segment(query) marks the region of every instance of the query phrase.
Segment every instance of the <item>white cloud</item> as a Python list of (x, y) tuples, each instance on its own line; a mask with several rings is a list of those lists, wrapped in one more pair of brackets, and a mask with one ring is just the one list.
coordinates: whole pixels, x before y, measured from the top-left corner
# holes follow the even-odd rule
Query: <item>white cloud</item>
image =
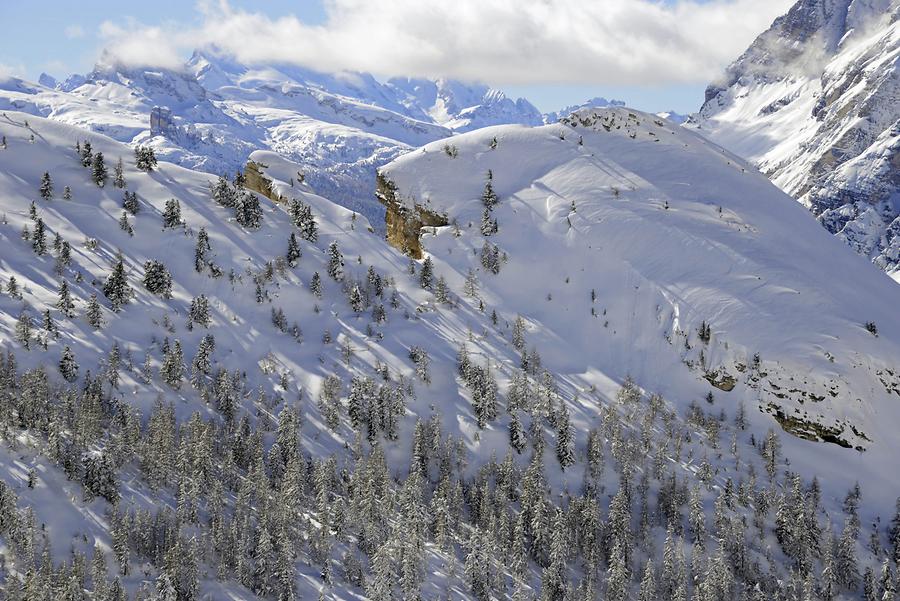
[(64, 33), (67, 38), (72, 39), (76, 39), (85, 37), (85, 32), (82, 26), (77, 24), (71, 24), (64, 29)]
[(196, 28), (171, 24), (161, 27), (146, 27), (134, 22), (124, 24), (104, 23), (100, 31), (110, 53), (126, 64), (174, 67), (191, 48), (213, 46), (245, 63), (292, 63), (327, 71), (356, 70), (388, 75), (441, 76), (503, 84), (545, 84), (550, 83), (619, 85), (709, 82), (779, 15), (792, 4), (792, 0), (676, 0), (666, 5), (656, 0), (389, 0), (326, 0), (327, 20), (323, 25), (309, 25), (292, 16), (277, 18), (231, 8), (226, 1), (197, 3), (204, 22)]
[(25, 70), (24, 66), (20, 64), (9, 64), (0, 62), (0, 78), (15, 77), (23, 77)]

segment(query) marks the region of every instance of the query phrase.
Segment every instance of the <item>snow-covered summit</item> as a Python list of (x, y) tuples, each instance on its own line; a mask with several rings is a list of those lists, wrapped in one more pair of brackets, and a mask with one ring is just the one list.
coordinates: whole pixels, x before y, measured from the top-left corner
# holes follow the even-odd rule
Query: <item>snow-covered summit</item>
[(900, 115), (898, 66), (900, 58), (900, 4), (895, 0), (800, 0), (727, 69), (724, 80), (710, 86), (695, 125), (713, 140), (753, 162), (780, 187), (809, 207), (828, 230), (890, 273), (900, 269), (900, 231), (897, 168), (900, 149)]

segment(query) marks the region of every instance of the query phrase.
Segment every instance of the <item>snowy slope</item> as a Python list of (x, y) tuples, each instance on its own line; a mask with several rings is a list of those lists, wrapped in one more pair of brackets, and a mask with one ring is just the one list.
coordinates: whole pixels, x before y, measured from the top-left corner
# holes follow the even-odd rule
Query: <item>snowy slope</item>
[[(715, 394), (731, 409), (742, 403), (766, 413), (778, 411), (842, 430), (848, 443), (868, 449), (861, 454), (831, 446), (792, 442), (810, 454), (803, 466), (810, 469), (823, 460), (850, 463), (855, 478), (898, 452), (896, 370), (900, 329), (895, 310), (900, 297), (891, 282), (832, 238), (798, 206), (743, 161), (683, 129), (629, 109), (582, 110), (560, 124), (531, 129), (516, 127), (490, 128), (453, 139), (458, 158), (449, 158), (438, 141), (385, 167), (385, 176), (397, 186), (397, 197), (459, 222), (465, 234), (457, 239), (449, 227), (424, 237), (425, 247), (438, 266), (457, 270), (482, 244), (472, 233), (482, 218), (480, 198), (488, 169), (501, 202), (496, 212), (500, 233), (491, 238), (509, 258), (498, 276), (483, 275), (485, 303), (528, 316), (540, 348), (558, 349), (544, 361), (567, 380), (598, 386), (632, 375), (644, 387), (678, 399), (701, 398), (709, 388), (702, 375), (729, 375), (738, 381), (732, 392)], [(702, 320), (712, 325), (712, 340), (707, 346), (696, 339)], [(885, 326), (876, 339), (862, 327), (868, 320)], [(757, 352), (762, 360), (757, 377), (749, 366)], [(597, 303), (591, 304), (591, 288), (597, 291)]]
[[(295, 178), (299, 164), (273, 151), (255, 151), (250, 157), (272, 181), (273, 193), (308, 204), (319, 227), (316, 242), (299, 239), (302, 255), (293, 268), (283, 259), (294, 227), (285, 209), (264, 199), (260, 229), (246, 229), (209, 196), (210, 175), (163, 162), (149, 174), (136, 170), (131, 148), (110, 138), (29, 114), (9, 111), (0, 120), (7, 145), (0, 153), (0, 349), (15, 353), (19, 376), (43, 365), (53, 385), (65, 386), (56, 364), (68, 345), (80, 366), (74, 397), (55, 393), (48, 413), (80, 425), (85, 373), (106, 374), (114, 342), (122, 354), (118, 386), (101, 383), (104, 430), (84, 446), (85, 453), (114, 453), (132, 435), (143, 441), (116, 469), (120, 511), (147, 510), (175, 530), (158, 543), (171, 549), (173, 535), (204, 549), (185, 565), (197, 565), (200, 593), (214, 599), (278, 598), (265, 584), (264, 539), (285, 553), (298, 598), (396, 598), (411, 582), (425, 598), (485, 598), (468, 569), (480, 533), (490, 533), (495, 597), (535, 593), (553, 580), (531, 529), (550, 527), (566, 540), (591, 541), (558, 526), (580, 520), (579, 507), (593, 507), (603, 541), (611, 498), (623, 499), (629, 464), (649, 481), (630, 484), (655, 509), (671, 477), (712, 517), (728, 487), (741, 486), (740, 499), (766, 494), (782, 505), (792, 484), (780, 474), (789, 468), (807, 481), (819, 473), (822, 499), (816, 518), (840, 525), (841, 497), (857, 479), (864, 488), (863, 538), (876, 515), (889, 516), (896, 492), (882, 480), (897, 450), (899, 326), (893, 314), (900, 292), (873, 267), (828, 236), (802, 209), (741, 160), (653, 115), (616, 108), (582, 111), (564, 123), (538, 127), (496, 126), (427, 145), (392, 162), (382, 171), (407, 209), (417, 202), (457, 223), (427, 231), (422, 238), (435, 274), (449, 284), (446, 300), (420, 284), (426, 263), (412, 261), (385, 243), (364, 218), (313, 193)], [(46, 540), (58, 565), (69, 552), (112, 547), (114, 507), (101, 499), (85, 500), (77, 469), (68, 479), (53, 456), (53, 432), (5, 422), (0, 458), (2, 479), (34, 517), (38, 550)], [(359, 426), (351, 412), (350, 379), (366, 377), (402, 397), (394, 437)], [(768, 573), (741, 573), (741, 591), (757, 582), (774, 597), (791, 568), (771, 533), (774, 509), (758, 518), (768, 535), (744, 532), (752, 562), (774, 557)], [(96, 186), (74, 152), (87, 139), (111, 167), (123, 158), (127, 191), (136, 193), (142, 210), (126, 217), (134, 236), (120, 229), (123, 189)], [(211, 375), (190, 379), (191, 363), (205, 334), (216, 337), (211, 370), (228, 369), (237, 390), (235, 429), (227, 429)], [(157, 398), (171, 403), (181, 447), (159, 483), (151, 487), (153, 451), (167, 440), (147, 438)], [(159, 585), (182, 565), (169, 557), (143, 557), (133, 539), (129, 573), (110, 567), (130, 592)], [(497, 384), (499, 412), (479, 428), (474, 390), (456, 365), (462, 348)], [(499, 232), (486, 238), (506, 254), (497, 275), (480, 263), (482, 196), (488, 169), (492, 170)], [(505, 554), (516, 516), (536, 493), (545, 505), (529, 530), (529, 555), (521, 574)], [(788, 429), (866, 449), (862, 451), (783, 435), (770, 480), (758, 446), (777, 425), (770, 412), (798, 418)], [(645, 559), (660, 563), (665, 518), (656, 514), (635, 550), (630, 585), (636, 595)], [(302, 472), (298, 491), (286, 487), (277, 463), (295, 410)], [(197, 429), (219, 456), (194, 496), (185, 493)], [(524, 421), (535, 457), (548, 456), (537, 489), (524, 490), (536, 460), (509, 450), (513, 415)], [(102, 293), (119, 252), (134, 296), (116, 314)], [(400, 560), (413, 514), (426, 516), (418, 582)], [(171, 299), (150, 293), (142, 283), (146, 260), (165, 262), (173, 278)], [(182, 344), (187, 371), (179, 388), (164, 382), (163, 340)], [(552, 451), (564, 411), (570, 415), (574, 463), (562, 470)], [(330, 374), (341, 380), (335, 424), (330, 426), (320, 396)], [(379, 493), (353, 498), (379, 477), (365, 459), (383, 451), (389, 471)], [(522, 373), (532, 390), (534, 407), (503, 409)], [(441, 494), (452, 495), (451, 543), (437, 542)], [(572, 547), (564, 578), (573, 589), (582, 580), (586, 551)], [(503, 474), (524, 488), (491, 500), (478, 491)], [(209, 300), (211, 325), (188, 325), (189, 305), (202, 294)], [(24, 579), (20, 545), (0, 527), (0, 547)], [(192, 262), (201, 227), (210, 236), (208, 259), (222, 275)], [(599, 477), (586, 459), (589, 430), (610, 467)], [(46, 225), (47, 253), (39, 256), (21, 232), (37, 228), (37, 217)], [(171, 198), (179, 199), (184, 226), (162, 229), (162, 214)], [(84, 315), (91, 292), (101, 298), (103, 328), (92, 329)], [(62, 280), (68, 282), (76, 307), (68, 319), (56, 307)], [(328, 275), (331, 242), (344, 254), (343, 276), (336, 281)], [(71, 245), (71, 264), (56, 270), (55, 234)], [(514, 324), (521, 315), (530, 371), (522, 371)], [(349, 581), (344, 556), (360, 556), (364, 586)], [(736, 526), (755, 518), (748, 501), (726, 511)], [(409, 500), (419, 462), (426, 464), (421, 505)], [(229, 525), (210, 524), (217, 487), (221, 492)], [(29, 349), (19, 340), (23, 313), (35, 319)], [(278, 330), (271, 316), (279, 308), (302, 333)], [(371, 532), (354, 521), (366, 509), (384, 521)], [(53, 199), (41, 200), (37, 193), (45, 170), (53, 176)], [(429, 356), (428, 378), (410, 356), (417, 346)], [(597, 560), (599, 590), (608, 590), (606, 557)], [(233, 548), (253, 563), (226, 563), (222, 548)], [(701, 569), (717, 554), (712, 525)], [(42, 311), (49, 310), (59, 337), (41, 329)], [(628, 375), (653, 399), (636, 402)], [(231, 456), (232, 444), (255, 456), (245, 464)], [(368, 280), (370, 267), (385, 290), (379, 297)], [(860, 568), (878, 565), (860, 545)], [(704, 320), (712, 330), (706, 344), (697, 335)], [(21, 296), (8, 293), (9, 278), (16, 277)], [(867, 320), (878, 324), (877, 338), (862, 327)], [(321, 276), (321, 298), (312, 287), (316, 272)], [(478, 283), (466, 294), (469, 271)]]
[(898, 77), (900, 49), (900, 4), (887, 0), (800, 0), (727, 69), (724, 81), (710, 86), (695, 126), (713, 140), (754, 163), (780, 187), (809, 207), (827, 229), (891, 274), (900, 268), (900, 231), (897, 170), (898, 123), (900, 119)]

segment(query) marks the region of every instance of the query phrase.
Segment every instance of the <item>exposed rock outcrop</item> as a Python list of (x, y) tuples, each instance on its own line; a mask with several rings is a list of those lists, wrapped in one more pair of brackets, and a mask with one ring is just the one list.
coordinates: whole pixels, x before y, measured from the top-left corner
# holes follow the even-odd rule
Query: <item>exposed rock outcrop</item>
[(248, 159), (244, 172), (245, 181), (243, 186), (248, 189), (259, 193), (273, 201), (279, 203), (286, 203), (286, 199), (275, 191), (273, 184), (271, 179), (264, 175), (263, 171), (268, 166)]
[(449, 225), (447, 216), (437, 214), (426, 209), (413, 201), (411, 208), (397, 198), (397, 190), (396, 185), (379, 172), (376, 181), (376, 197), (385, 207), (386, 236), (388, 243), (415, 259), (421, 259), (423, 255), (420, 239), (421, 229), (425, 227), (437, 227)]
[(150, 132), (153, 137), (158, 135), (170, 137), (176, 128), (171, 110), (166, 107), (154, 106), (150, 114)]

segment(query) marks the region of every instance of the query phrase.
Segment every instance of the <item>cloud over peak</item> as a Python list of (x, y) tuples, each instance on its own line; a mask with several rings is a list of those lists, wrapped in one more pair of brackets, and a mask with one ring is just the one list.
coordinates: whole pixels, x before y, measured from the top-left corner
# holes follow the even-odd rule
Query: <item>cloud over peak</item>
[(654, 0), (403, 0), (326, 0), (327, 21), (310, 25), (293, 16), (273, 18), (260, 13), (234, 9), (225, 1), (198, 3), (202, 19), (198, 25), (169, 24), (149, 27), (136, 22), (104, 22), (99, 29), (108, 53), (124, 64), (176, 68), (191, 49), (211, 47), (246, 64), (282, 63), (299, 65), (323, 71), (369, 71), (380, 75), (439, 76), (498, 84), (591, 84), (624, 85), (694, 83), (711, 80), (780, 14), (790, 6), (792, 0), (674, 0), (665, 4)]

